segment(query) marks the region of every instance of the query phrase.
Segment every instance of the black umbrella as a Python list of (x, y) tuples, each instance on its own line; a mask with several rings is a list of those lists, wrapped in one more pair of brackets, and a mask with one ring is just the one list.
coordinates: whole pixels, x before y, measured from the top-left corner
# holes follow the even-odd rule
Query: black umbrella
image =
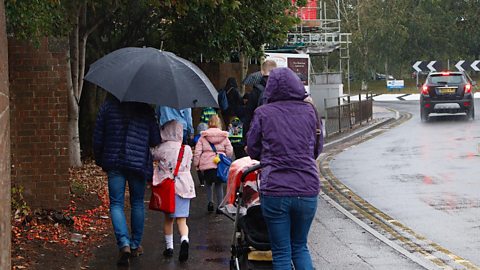
[(117, 50), (99, 59), (91, 65), (85, 79), (103, 88), (122, 101), (133, 101), (166, 106), (177, 108), (202, 107), (218, 107), (217, 98), (218, 94), (215, 88), (205, 74), (194, 64), (172, 53), (152, 48), (138, 48), (130, 47)]
[(248, 75), (243, 79), (242, 84), (247, 85), (252, 85), (259, 84), (262, 79), (263, 75), (260, 70), (256, 72), (251, 73)]

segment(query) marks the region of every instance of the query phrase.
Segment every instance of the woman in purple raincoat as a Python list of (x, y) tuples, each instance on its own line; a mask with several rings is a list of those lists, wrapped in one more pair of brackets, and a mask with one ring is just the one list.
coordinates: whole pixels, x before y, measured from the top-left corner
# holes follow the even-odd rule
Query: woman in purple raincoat
[(320, 188), (320, 182), (315, 153), (320, 153), (323, 146), (323, 136), (317, 144), (317, 151), (315, 151), (317, 123), (316, 113), (312, 105), (304, 101), (306, 96), (303, 84), (296, 74), (288, 68), (278, 68), (271, 71), (265, 91), (266, 104), (256, 109), (250, 129), (248, 133), (247, 148), (248, 154), (254, 159), (260, 160), (262, 165), (260, 190), (262, 211), (269, 231), (273, 257), (273, 269), (291, 269), (291, 261), (297, 270), (313, 270), (312, 262), (307, 245), (308, 233), (317, 208), (317, 198)]

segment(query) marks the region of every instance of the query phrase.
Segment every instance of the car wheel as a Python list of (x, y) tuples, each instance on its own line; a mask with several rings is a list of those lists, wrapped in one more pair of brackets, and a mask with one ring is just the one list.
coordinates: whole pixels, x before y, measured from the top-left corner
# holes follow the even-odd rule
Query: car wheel
[(429, 118), (428, 113), (424, 110), (426, 109), (420, 108), (420, 113), (421, 121), (423, 122), (427, 122)]

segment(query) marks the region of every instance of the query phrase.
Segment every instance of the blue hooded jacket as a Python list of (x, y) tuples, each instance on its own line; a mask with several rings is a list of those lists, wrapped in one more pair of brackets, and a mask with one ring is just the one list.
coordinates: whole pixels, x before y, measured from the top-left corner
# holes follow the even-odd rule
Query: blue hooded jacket
[(94, 152), (96, 164), (100, 166), (106, 172), (113, 170), (127, 171), (134, 172), (146, 180), (150, 181), (153, 174), (153, 164), (150, 148), (156, 146), (161, 142), (159, 129), (153, 108), (144, 103), (128, 102), (120, 103), (115, 97), (108, 97), (99, 110), (95, 127), (93, 140)]
[[(262, 164), (261, 177), (261, 193), (270, 196), (314, 196), (318, 195), (320, 188), (319, 176), (314, 149), (316, 138), (316, 129), (317, 121), (316, 114), (311, 104), (304, 101), (306, 97), (304, 86), (296, 74), (288, 68), (276, 68), (271, 71), (264, 94), (267, 103), (256, 109), (248, 135), (247, 150), (251, 158), (259, 160)], [(318, 146), (318, 154), (323, 148), (323, 137)]]

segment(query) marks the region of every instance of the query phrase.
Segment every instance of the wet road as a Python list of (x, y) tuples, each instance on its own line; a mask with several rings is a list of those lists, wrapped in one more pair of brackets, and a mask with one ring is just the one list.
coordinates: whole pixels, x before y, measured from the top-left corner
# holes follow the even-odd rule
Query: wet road
[[(449, 116), (435, 117), (425, 124), (420, 121), (418, 101), (403, 101), (401, 102), (378, 102), (374, 104), (412, 113), (413, 118), (403, 124), (359, 145), (351, 147), (334, 158), (330, 165), (334, 175), (353, 191), (374, 206), (425, 237), (478, 266), (480, 265), (480, 136), (480, 120), (468, 120), (463, 116)], [(476, 106), (480, 109), (480, 100), (476, 99)]]

